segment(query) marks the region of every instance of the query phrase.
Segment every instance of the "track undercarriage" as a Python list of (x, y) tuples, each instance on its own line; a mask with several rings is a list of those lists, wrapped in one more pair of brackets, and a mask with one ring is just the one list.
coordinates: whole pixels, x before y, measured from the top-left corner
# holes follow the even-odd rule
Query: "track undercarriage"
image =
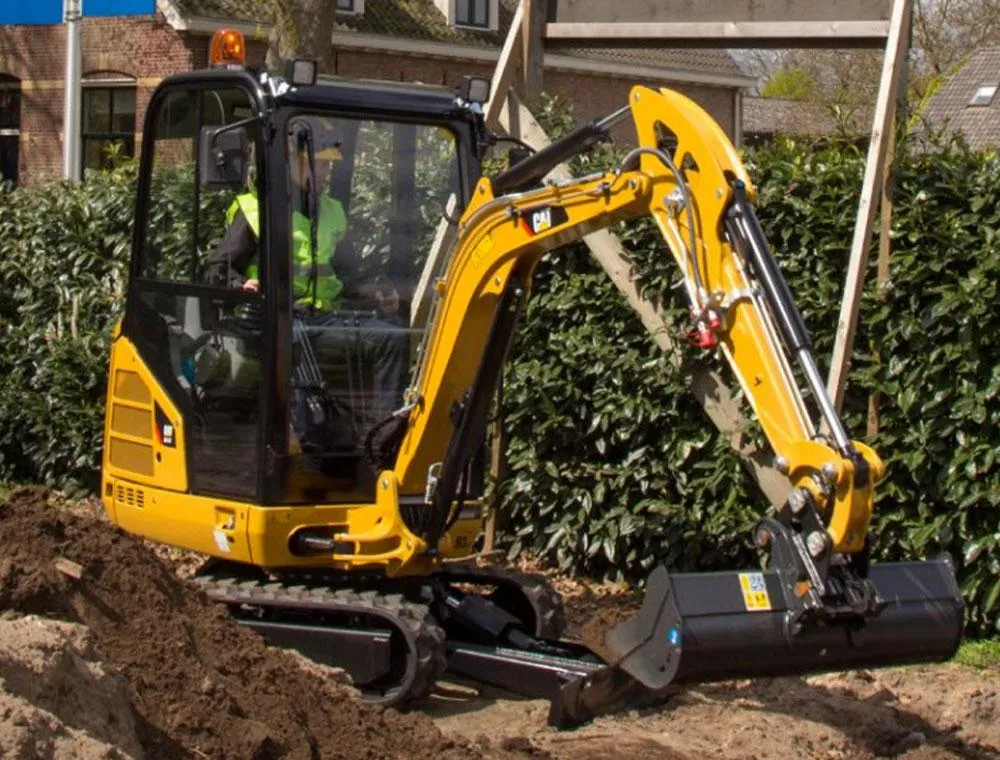
[(566, 685), (606, 667), (604, 662), (582, 646), (560, 641), (564, 626), (562, 600), (547, 582), (535, 575), (471, 565), (447, 565), (431, 577), (398, 580), (319, 573), (268, 574), (249, 566), (212, 560), (200, 570), (195, 580), (211, 599), (226, 605), (237, 620), (278, 646), (293, 648), (319, 663), (345, 669), (366, 700), (383, 705), (402, 705), (424, 697), (446, 671), (478, 681), (487, 682), (527, 696), (555, 700)]

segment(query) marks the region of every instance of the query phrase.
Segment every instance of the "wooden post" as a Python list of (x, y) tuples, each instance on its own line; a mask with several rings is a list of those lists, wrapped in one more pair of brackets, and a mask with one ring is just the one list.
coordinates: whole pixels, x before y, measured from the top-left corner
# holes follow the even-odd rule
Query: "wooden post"
[(844, 296), (841, 307), (836, 339), (827, 388), (837, 410), (841, 410), (850, 358), (855, 336), (872, 231), (876, 209), (875, 202), (890, 135), (893, 130), (899, 74), (908, 50), (909, 30), (912, 11), (912, 0), (894, 0), (891, 21), (866, 168), (848, 270)]
[[(501, 398), (498, 393), (498, 407), (495, 420), (492, 426), (490, 458), (490, 472), (493, 483), (497, 484), (504, 474), (505, 450), (506, 439), (504, 434), (502, 408), (500, 408)], [(484, 538), (483, 553), (488, 554), (494, 551), (499, 503), (498, 491), (494, 484), (494, 491), (493, 498), (489, 504), (484, 527)]]
[(549, 49), (586, 46), (597, 47), (651, 47), (654, 40), (660, 47), (735, 48), (881, 48), (884, 43), (888, 26), (880, 21), (845, 21), (836, 23), (800, 21), (790, 22), (753, 22), (707, 21), (703, 22), (685, 22), (549, 23), (545, 25), (545, 43)]
[[(497, 129), (501, 111), (512, 92), (511, 86), (518, 72), (518, 52), (525, 61), (529, 53), (527, 42), (521, 50), (521, 40), (528, 40), (528, 22), (533, 4), (532, 0), (521, 0), (516, 11), (496, 65), (492, 79), (491, 98), (485, 109), (485, 118), (488, 128)], [(505, 441), (502, 417), (502, 409), (498, 409), (490, 434), (491, 442), (490, 476), (495, 484), (503, 475)], [(483, 554), (494, 552), (495, 547), (499, 501), (498, 491), (494, 489), (493, 498), (488, 505), (484, 526)], [(527, 66), (521, 71), (524, 81), (528, 81)], [(535, 0), (536, 4), (541, 5), (541, 0)], [(536, 49), (541, 50), (540, 44)]]
[[(891, 229), (893, 209), (893, 198), (895, 186), (894, 156), (896, 139), (894, 124), (889, 140), (881, 190), (880, 227), (880, 238), (876, 286), (879, 298), (888, 279), (891, 249)], [(879, 418), (878, 409), (879, 395), (876, 390), (869, 397), (866, 437), (871, 438), (878, 434), (879, 427)]]
[(532, 106), (543, 89), (544, 53), (544, 32), (547, 15), (547, 0), (522, 0), (523, 13), (521, 38), (522, 44), (522, 87), (521, 94), (526, 103)]
[(517, 70), (516, 63), (518, 50), (523, 33), (523, 20), (525, 16), (525, 4), (526, 0), (522, 0), (515, 13), (510, 30), (502, 48), (493, 74), (490, 100), (485, 109), (485, 120), (488, 128), (495, 129), (498, 123), (500, 111), (506, 102), (508, 93)]
[[(896, 121), (892, 126), (887, 147), (887, 153), (883, 173), (880, 215), (880, 238), (876, 280), (876, 295), (881, 300), (885, 295), (884, 290), (889, 278), (890, 270), (891, 240), (892, 219), (894, 211), (893, 201), (896, 181), (895, 160), (897, 134), (900, 124), (904, 123), (906, 118), (905, 108), (906, 92), (908, 84), (907, 67), (903, 66), (900, 72), (897, 87)], [(880, 425), (878, 408), (880, 394), (876, 391), (870, 394), (866, 434), (869, 439), (878, 434)], [(907, 47), (911, 44), (912, 38), (910, 36)]]

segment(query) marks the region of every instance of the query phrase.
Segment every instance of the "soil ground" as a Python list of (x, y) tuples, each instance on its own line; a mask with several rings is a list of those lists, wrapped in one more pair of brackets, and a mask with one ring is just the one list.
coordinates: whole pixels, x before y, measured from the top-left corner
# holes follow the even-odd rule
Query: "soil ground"
[(546, 726), (547, 702), (524, 700), (493, 690), (454, 686), (450, 694), (435, 696), (424, 709), (447, 735), (473, 738), (481, 734), (502, 740), (516, 737), (560, 760), (595, 760), (602, 758), (649, 760), (798, 760), (806, 758), (857, 759), (900, 757), (910, 760), (983, 760), (1000, 757), (1000, 672), (975, 671), (955, 664), (933, 667), (903, 668), (819, 676), (807, 679), (778, 679), (721, 683), (686, 689), (656, 708), (603, 717), (573, 731), (557, 731)]
[[(956, 664), (843, 673), (810, 678), (728, 682), (682, 690), (661, 706), (604, 717), (575, 730), (560, 732), (546, 727), (547, 704), (467, 683), (444, 683), (409, 715), (368, 707), (320, 668), (304, 668), (290, 654), (267, 648), (176, 576), (187, 576), (201, 559), (184, 552), (146, 545), (111, 528), (94, 502), (63, 502), (42, 491), (15, 491), (0, 513), (0, 758), (206, 758), (335, 757), (368, 758), (512, 758), (684, 760), (770, 760), (898, 757), (913, 760), (1000, 758), (1000, 669), (975, 670)], [(636, 598), (620, 587), (549, 576), (568, 601), (568, 635), (585, 640), (636, 605)], [(60, 557), (81, 565), (80, 580), (53, 568)]]
[(103, 520), (57, 508), (46, 490), (20, 489), (0, 506), (0, 758), (104, 758), (145, 757), (155, 760), (190, 758), (370, 758), (374, 760), (432, 756), (449, 760), (484, 757), (524, 757), (525, 753), (443, 736), (426, 715), (377, 708), (361, 702), (356, 693), (318, 667), (303, 667), (298, 656), (265, 646), (259, 637), (238, 625), (221, 606), (213, 604), (140, 541), (121, 532)]

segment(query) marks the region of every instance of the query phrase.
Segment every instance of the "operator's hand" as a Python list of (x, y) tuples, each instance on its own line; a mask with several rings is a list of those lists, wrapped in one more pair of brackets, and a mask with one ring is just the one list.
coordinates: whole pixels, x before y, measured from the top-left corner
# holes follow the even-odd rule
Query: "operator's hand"
[(250, 292), (259, 292), (260, 283), (258, 279), (252, 278), (245, 281), (242, 286), (242, 290)]
[(393, 287), (386, 290), (376, 290), (375, 294), (375, 298), (380, 315), (385, 316), (390, 316), (398, 313), (400, 306), (400, 298), (397, 290)]

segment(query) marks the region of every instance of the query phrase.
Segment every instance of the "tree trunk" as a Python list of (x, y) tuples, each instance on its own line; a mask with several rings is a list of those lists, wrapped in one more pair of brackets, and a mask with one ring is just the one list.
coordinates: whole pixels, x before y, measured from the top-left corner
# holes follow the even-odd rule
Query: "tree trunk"
[(282, 72), (285, 61), (294, 58), (317, 60), (319, 73), (333, 73), (334, 64), (332, 42), (333, 25), (336, 15), (336, 4), (331, 0), (272, 0), (275, 21), (270, 35), (267, 62), (269, 68), (277, 72)]

